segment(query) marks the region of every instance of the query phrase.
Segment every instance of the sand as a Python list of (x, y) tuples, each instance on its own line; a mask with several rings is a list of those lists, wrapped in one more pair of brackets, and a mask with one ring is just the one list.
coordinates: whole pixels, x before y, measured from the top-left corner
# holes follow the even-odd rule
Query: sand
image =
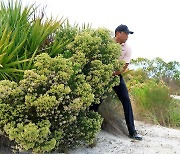
[(69, 154), (180, 154), (180, 130), (176, 129), (168, 128), (157, 125), (154, 125), (138, 121), (135, 121), (136, 128), (138, 128), (138, 132), (143, 135), (143, 140), (141, 141), (136, 141), (129, 138), (128, 137), (128, 136), (123, 133), (118, 133), (115, 135), (106, 131), (100, 131), (100, 132), (97, 136), (97, 142), (96, 146), (92, 148), (88, 147), (81, 147), (75, 150), (70, 151)]

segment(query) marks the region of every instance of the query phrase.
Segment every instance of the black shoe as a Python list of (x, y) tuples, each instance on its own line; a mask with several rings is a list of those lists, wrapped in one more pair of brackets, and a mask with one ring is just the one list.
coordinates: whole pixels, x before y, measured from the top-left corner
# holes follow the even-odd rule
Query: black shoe
[(133, 138), (132, 139), (141, 141), (142, 139), (142, 137), (138, 134), (136, 133), (138, 132), (133, 133), (135, 134), (129, 135), (129, 138)]

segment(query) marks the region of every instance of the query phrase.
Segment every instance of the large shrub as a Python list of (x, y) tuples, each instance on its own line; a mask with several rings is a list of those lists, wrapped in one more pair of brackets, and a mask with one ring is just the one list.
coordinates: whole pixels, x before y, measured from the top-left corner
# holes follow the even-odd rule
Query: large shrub
[(120, 48), (111, 37), (110, 31), (103, 29), (98, 29), (96, 30), (88, 28), (89, 29), (78, 30), (71, 42), (66, 45), (59, 55), (52, 58), (46, 53), (37, 56), (34, 62), (34, 69), (32, 70), (25, 71), (23, 79), (17, 83), (6, 80), (0, 81), (0, 127), (4, 135), (8, 136), (12, 140), (20, 147), (18, 148), (27, 150), (31, 149), (35, 152), (46, 152), (59, 149), (61, 151), (65, 151), (83, 143), (90, 144), (92, 143), (95, 137), (96, 133), (101, 129), (102, 117), (97, 113), (89, 111), (89, 106), (93, 103), (99, 103), (100, 98), (104, 98), (106, 93), (111, 91), (114, 85), (118, 84), (118, 77), (112, 77), (112, 72), (116, 69), (121, 69), (122, 63), (117, 60), (120, 53)]
[[(0, 96), (1, 107), (0, 115), (1, 127), (11, 140), (14, 140), (21, 147), (26, 150), (33, 149), (34, 152), (43, 152), (52, 150), (57, 146), (62, 150), (76, 145), (81, 141), (86, 141), (87, 143), (91, 143), (96, 133), (100, 130), (101, 122), (102, 120), (98, 114), (86, 111), (85, 111), (94, 99), (91, 86), (83, 79), (83, 75), (79, 75), (75, 77), (71, 83), (70, 80), (73, 73), (72, 67), (72, 63), (62, 58), (62, 56), (52, 59), (46, 54), (45, 54), (38, 57), (36, 65), (37, 66), (37, 70), (26, 71), (23, 80), (19, 84), (5, 80), (0, 82), (1, 95)], [(73, 86), (78, 86), (77, 87), (73, 89)], [(73, 81), (74, 85), (70, 85)]]

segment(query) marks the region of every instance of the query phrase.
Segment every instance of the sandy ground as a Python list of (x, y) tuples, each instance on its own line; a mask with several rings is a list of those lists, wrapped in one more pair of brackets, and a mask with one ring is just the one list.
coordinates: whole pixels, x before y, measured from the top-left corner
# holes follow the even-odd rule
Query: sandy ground
[[(108, 122), (108, 127), (103, 127), (106, 129), (100, 131), (96, 138), (97, 142), (95, 147), (92, 148), (88, 147), (80, 147), (74, 150), (68, 152), (68, 154), (180, 154), (180, 130), (169, 128), (164, 127), (157, 125), (153, 125), (151, 124), (138, 121), (135, 121), (136, 128), (138, 128), (138, 132), (143, 136), (143, 140), (141, 141), (136, 141), (129, 138), (128, 137), (125, 133), (128, 133), (122, 129), (125, 125), (124, 121), (122, 121), (121, 125), (121, 129), (118, 129), (118, 132), (113, 126), (117, 126), (116, 128), (119, 128), (120, 125), (117, 125), (113, 122), (111, 127), (109, 123)], [(6, 149), (7, 150), (0, 149), (0, 153), (7, 154), (12, 154)], [(29, 154), (27, 153), (26, 152), (22, 154)], [(53, 151), (53, 154), (57, 154), (56, 152), (54, 153)]]
[[(180, 129), (175, 129), (163, 127), (158, 125), (154, 125), (140, 121), (135, 120), (135, 125), (138, 132), (138, 133), (142, 135), (143, 139), (142, 141), (136, 141), (129, 138), (128, 138), (127, 134), (128, 134), (126, 126), (122, 109), (122, 107), (118, 105), (119, 106), (113, 106), (109, 103), (105, 103), (104, 105), (100, 107), (99, 113), (103, 116), (104, 120), (102, 127), (104, 129), (100, 131), (96, 138), (97, 142), (95, 147), (92, 148), (84, 146), (78, 148), (74, 150), (69, 151), (68, 154), (180, 154)], [(10, 152), (6, 151), (3, 151), (0, 147), (0, 154), (3, 153), (5, 154)], [(122, 111), (120, 112), (116, 113), (115, 110)], [(53, 153), (56, 154), (58, 153)]]
[(106, 131), (101, 131), (97, 136), (97, 144), (96, 146), (92, 148), (88, 147), (81, 147), (75, 150), (69, 152), (69, 154), (180, 154), (180, 130), (163, 127), (158, 125), (154, 125), (138, 121), (135, 121), (136, 128), (138, 128), (138, 132), (143, 135), (143, 140), (141, 141), (136, 141), (129, 138), (125, 134), (121, 133), (118, 133), (115, 135)]

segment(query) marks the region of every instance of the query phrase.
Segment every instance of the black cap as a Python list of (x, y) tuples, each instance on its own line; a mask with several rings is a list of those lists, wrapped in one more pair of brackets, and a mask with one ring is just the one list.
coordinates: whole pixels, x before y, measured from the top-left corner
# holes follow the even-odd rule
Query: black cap
[(128, 34), (133, 34), (135, 32), (129, 31), (129, 30), (127, 26), (122, 24), (118, 26), (115, 30), (115, 35), (117, 31), (118, 32), (124, 32)]

